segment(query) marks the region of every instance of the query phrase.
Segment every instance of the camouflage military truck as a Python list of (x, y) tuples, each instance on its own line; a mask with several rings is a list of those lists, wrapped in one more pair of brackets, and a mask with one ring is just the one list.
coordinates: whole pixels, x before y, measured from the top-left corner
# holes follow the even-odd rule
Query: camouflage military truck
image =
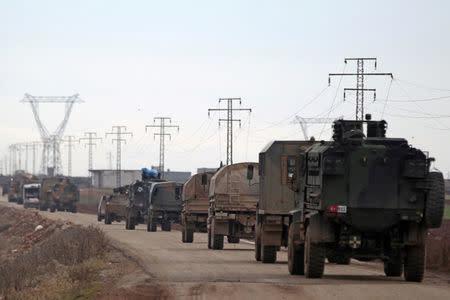
[(390, 276), (400, 276), (403, 272), (405, 280), (419, 282), (423, 280), (425, 259), (425, 247), (428, 228), (435, 228), (441, 225), (443, 214), (444, 188), (443, 175), (439, 172), (429, 171), (432, 159), (427, 157), (425, 153), (410, 146), (406, 140), (401, 138), (386, 138), (387, 123), (383, 121), (371, 121), (368, 115), (365, 121), (355, 121), (339, 120), (333, 123), (333, 141), (316, 143), (303, 152), (299, 149), (295, 168), (297, 170), (291, 178), (292, 188), (297, 194), (288, 236), (288, 269), (291, 274), (305, 274), (307, 278), (322, 277), (324, 270), (324, 263), (326, 256), (330, 262), (339, 259), (344, 262), (348, 262), (350, 257), (363, 261), (370, 261), (378, 258), (383, 260), (385, 275)]
[(207, 223), (209, 203), (209, 199), (208, 195), (210, 180), (214, 173), (212, 172), (203, 172), (205, 173), (200, 173), (193, 176), (184, 184), (182, 196), (182, 208), (181, 221), (183, 226), (182, 233), (182, 242), (187, 243), (193, 243), (194, 232), (207, 232)]
[(160, 224), (162, 231), (171, 231), (171, 222), (180, 223), (182, 206), (182, 193), (183, 185), (175, 182), (159, 182), (153, 184), (150, 190), (150, 199), (147, 218), (147, 231), (151, 231), (153, 232), (157, 230), (157, 225)]
[(126, 215), (126, 208), (128, 201), (129, 184), (125, 186), (113, 189), (113, 194), (106, 198), (105, 208), (104, 213), (105, 224), (109, 224), (113, 221), (119, 222), (125, 219)]
[(18, 171), (15, 175), (8, 193), (8, 202), (17, 202), (17, 204), (23, 204), (23, 186), (26, 184), (32, 183), (36, 183), (39, 181), (37, 177), (31, 174), (25, 173), (22, 171)]
[(76, 205), (79, 200), (79, 190), (77, 186), (71, 182), (68, 178), (60, 177), (54, 177), (52, 178), (47, 178), (43, 179), (41, 184), (40, 199), (40, 210), (44, 211), (50, 208), (50, 212), (55, 212), (55, 210), (62, 211), (69, 211), (75, 213), (77, 212), (77, 207)]
[(221, 168), (211, 179), (209, 191), (210, 206), (208, 214), (207, 228), (208, 230), (208, 248), (213, 249), (223, 249), (224, 243), (224, 236), (227, 236), (228, 243), (239, 243), (240, 238), (254, 238), (255, 234), (256, 212), (256, 206), (258, 202), (259, 186), (258, 163), (247, 162), (229, 165)]
[(287, 247), (290, 216), (290, 212), (295, 209), (295, 202), (296, 192), (292, 189), (292, 185), (297, 185), (291, 180), (295, 177), (298, 180), (297, 168), (299, 151), (304, 151), (314, 143), (311, 141), (275, 141), (268, 144), (259, 154), (259, 166), (260, 186), (259, 199), (256, 212), (257, 220), (256, 225), (255, 248), (255, 259), (264, 263), (272, 263), (276, 262), (277, 252), (280, 246)]
[(30, 184), (25, 184), (23, 187), (23, 205), (25, 209), (33, 207), (39, 209), (39, 201), (40, 189), (41, 185), (38, 183), (32, 183)]

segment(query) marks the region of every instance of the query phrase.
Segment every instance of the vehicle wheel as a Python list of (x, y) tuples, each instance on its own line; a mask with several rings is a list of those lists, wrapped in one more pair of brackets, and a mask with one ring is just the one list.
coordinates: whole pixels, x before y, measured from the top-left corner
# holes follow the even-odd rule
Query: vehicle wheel
[(223, 235), (215, 234), (214, 224), (212, 227), (211, 238), (212, 236), (211, 245), (212, 249), (217, 250), (222, 250), (224, 245), (224, 237)]
[(334, 253), (333, 251), (332, 253), (331, 253), (327, 255), (327, 259), (329, 263), (337, 263), (337, 258), (335, 254)]
[(55, 207), (51, 207), (50, 210), (50, 212), (53, 212), (51, 213), (55, 212), (56, 208)]
[(238, 243), (240, 242), (240, 238), (239, 237), (227, 236), (227, 239), (228, 243)]
[(131, 230), (135, 230), (135, 224), (136, 226), (134, 218), (130, 217), (129, 225), (129, 229)]
[(402, 263), (400, 262), (384, 262), (384, 271), (386, 276), (391, 277), (398, 277), (402, 275), (403, 267)]
[(105, 219), (104, 223), (107, 225), (110, 225), (111, 223), (111, 216), (107, 210), (105, 213)]
[(430, 183), (430, 190), (428, 191), (425, 203), (424, 219), (427, 228), (437, 228), (441, 226), (443, 218), (445, 202), (445, 192), (444, 181), (442, 173), (438, 172), (429, 172), (428, 179)]
[(186, 230), (184, 227), (182, 231), (181, 230), (182, 236), (182, 242), (185, 243), (186, 243)]
[(185, 232), (186, 238), (185, 236), (186, 240), (186, 243), (191, 243), (193, 242), (194, 234), (194, 230), (192, 229), (186, 229), (186, 234)]
[(325, 252), (325, 248), (322, 244), (318, 243), (312, 243), (310, 238), (311, 232), (311, 228), (309, 225), (306, 232), (305, 249), (304, 261), (305, 271), (305, 276), (308, 278), (320, 278), (323, 276), (324, 270)]
[(264, 246), (264, 244), (262, 244), (261, 247), (262, 251), (261, 256), (261, 261), (264, 263), (275, 263), (277, 255), (277, 250), (276, 252), (277, 246)]
[(98, 222), (101, 222), (102, 220), (101, 214), (99, 212), (98, 214), (98, 219), (97, 217)]
[(39, 209), (41, 211), (45, 211), (48, 209), (44, 206), (40, 206)]
[(211, 242), (211, 231), (209, 227), (207, 230), (208, 247), (208, 249), (212, 249)]
[(162, 223), (162, 231), (171, 231), (171, 224), (170, 220), (164, 220)]
[(288, 238), (288, 269), (290, 274), (293, 275), (303, 275), (304, 273), (304, 245), (300, 245), (296, 247), (295, 248), (294, 241), (294, 224), (291, 224), (289, 229)]
[(259, 225), (256, 225), (255, 240), (255, 257), (256, 261), (261, 261), (261, 236), (260, 229)]
[(404, 276), (406, 281), (419, 282), (423, 280), (425, 264), (425, 246), (411, 246), (406, 248), (406, 257), (404, 265)]
[(349, 256), (345, 255), (338, 255), (336, 258), (336, 263), (342, 265), (349, 265), (351, 260), (351, 258)]

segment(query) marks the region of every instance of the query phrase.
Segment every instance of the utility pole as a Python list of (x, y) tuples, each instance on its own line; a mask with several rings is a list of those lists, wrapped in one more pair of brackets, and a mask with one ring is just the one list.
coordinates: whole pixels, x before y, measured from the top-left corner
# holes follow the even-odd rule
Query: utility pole
[[(97, 137), (97, 133), (95, 132), (86, 132), (84, 133), (85, 137), (79, 139), (79, 142), (83, 141), (87, 141), (84, 144), (85, 147), (88, 146), (88, 173), (91, 174), (89, 170), (92, 170), (93, 166), (93, 162), (92, 155), (93, 154), (92, 147), (97, 145), (96, 142), (98, 140), (102, 140), (101, 138)], [(91, 187), (92, 185), (92, 177), (91, 179)]]
[(219, 103), (223, 101), (227, 101), (227, 108), (221, 109), (222, 108), (214, 109), (208, 109), (208, 117), (211, 111), (227, 111), (227, 119), (219, 119), (219, 128), (220, 126), (220, 122), (227, 122), (227, 161), (226, 165), (233, 164), (233, 122), (239, 122), (239, 126), (241, 126), (241, 119), (233, 119), (233, 111), (248, 111), (251, 113), (252, 110), (249, 108), (233, 108), (233, 101), (238, 101), (241, 106), (241, 98), (220, 98)]
[[(179, 130), (179, 126), (177, 125), (170, 125), (171, 123), (171, 118), (169, 117), (156, 117), (155, 116), (154, 121), (159, 120), (159, 125), (146, 125), (145, 128), (147, 133), (147, 128), (159, 128), (159, 132), (158, 133), (154, 133), (154, 138), (158, 135), (160, 138), (160, 145), (159, 166), (159, 170), (161, 178), (164, 178), (165, 166), (164, 167), (165, 155), (165, 136), (169, 136), (169, 139), (171, 139), (171, 135), (170, 133), (166, 133), (166, 128), (177, 128), (178, 132)], [(167, 125), (166, 121), (169, 121), (169, 125)]]
[(75, 138), (74, 136), (66, 136), (66, 139), (61, 141), (67, 143), (68, 151), (68, 176), (72, 176), (72, 152), (73, 146), (74, 148), (73, 142)]
[(110, 150), (107, 155), (108, 160), (109, 164), (109, 169), (112, 170), (112, 154)]
[(344, 102), (346, 97), (346, 91), (356, 91), (356, 120), (364, 120), (364, 96), (365, 92), (373, 92), (375, 102), (376, 98), (376, 89), (364, 88), (364, 82), (365, 76), (389, 76), (393, 78), (393, 73), (365, 73), (364, 68), (364, 62), (369, 61), (374, 61), (374, 68), (376, 71), (377, 65), (377, 58), (345, 58), (344, 61), (346, 65), (348, 61), (356, 61), (357, 65), (357, 73), (329, 73), (329, 85), (331, 82), (331, 76), (356, 76), (357, 80), (356, 88), (344, 88)]
[(122, 136), (130, 135), (133, 136), (132, 132), (127, 132), (127, 130), (126, 126), (113, 126), (112, 128), (112, 132), (106, 133), (105, 136), (106, 137), (109, 135), (116, 135), (116, 139), (112, 139), (113, 144), (115, 141), (117, 145), (116, 154), (116, 187), (120, 187), (121, 185), (121, 150), (122, 142), (126, 143), (126, 139), (122, 138)]

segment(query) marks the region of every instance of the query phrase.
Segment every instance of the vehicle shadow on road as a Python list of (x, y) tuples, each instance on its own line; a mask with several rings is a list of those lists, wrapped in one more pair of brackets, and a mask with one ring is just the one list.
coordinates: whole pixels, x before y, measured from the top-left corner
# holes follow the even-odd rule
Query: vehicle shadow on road
[(357, 281), (376, 281), (395, 284), (404, 283), (408, 283), (402, 280), (404, 279), (401, 277), (396, 278), (383, 276), (384, 275), (360, 275), (328, 274), (324, 274), (323, 279), (335, 280), (342, 281), (349, 281), (349, 283), (353, 283)]

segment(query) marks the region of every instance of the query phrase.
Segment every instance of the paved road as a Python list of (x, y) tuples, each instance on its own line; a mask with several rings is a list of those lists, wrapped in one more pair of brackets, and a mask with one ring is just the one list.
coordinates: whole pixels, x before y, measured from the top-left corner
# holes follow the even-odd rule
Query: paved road
[[(196, 295), (201, 298), (217, 296), (233, 298), (238, 297), (243, 298), (254, 297), (287, 299), (291, 298), (322, 299), (326, 298), (347, 299), (450, 299), (450, 276), (436, 273), (428, 273), (423, 283), (408, 283), (399, 278), (385, 278), (381, 264), (370, 264), (354, 261), (348, 266), (327, 264), (323, 279), (307, 279), (303, 276), (292, 276), (288, 274), (286, 251), (279, 251), (277, 264), (263, 264), (255, 261), (252, 243), (246, 242), (235, 244), (225, 244), (224, 250), (207, 250), (206, 234), (196, 233), (192, 244), (181, 243), (181, 235), (180, 231), (164, 232), (147, 232), (142, 224), (133, 231), (125, 230), (123, 222), (107, 225), (97, 222), (95, 215), (82, 214), (39, 212), (50, 218), (58, 218), (85, 225), (93, 224), (101, 227), (107, 234), (138, 259), (150, 276), (148, 282), (159, 282), (171, 291), (171, 295), (192, 295), (192, 291), (188, 293), (188, 289), (196, 289)], [(9, 204), (2, 198), (1, 205), (20, 207), (15, 204)]]

